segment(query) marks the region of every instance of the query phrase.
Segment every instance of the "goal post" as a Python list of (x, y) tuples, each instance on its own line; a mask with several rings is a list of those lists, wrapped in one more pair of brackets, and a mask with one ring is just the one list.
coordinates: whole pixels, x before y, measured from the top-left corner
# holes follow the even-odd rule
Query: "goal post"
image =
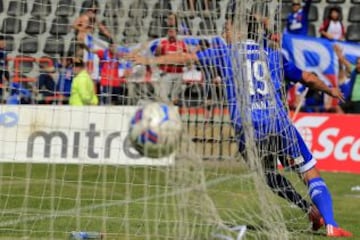
[[(9, 61), (10, 81), (3, 94), (4, 102), (16, 101), (17, 105), (0, 105), (0, 239), (68, 239), (72, 232), (102, 233), (104, 239), (152, 240), (171, 239), (185, 240), (210, 239), (291, 239), (309, 229), (306, 214), (272, 193), (266, 183), (263, 169), (253, 135), (254, 127), (248, 113), (250, 92), (243, 89), (249, 89), (246, 41), (252, 35), (261, 51), (265, 50), (264, 42), (271, 43), (268, 35), (264, 35), (264, 23), (268, 24), (268, 30), (274, 32), (280, 29), (281, 1), (261, 0), (218, 0), (201, 1), (137, 0), (133, 1), (117, 0), (98, 1), (95, 30), (82, 38), (88, 48), (105, 49), (108, 39), (100, 29), (106, 27), (121, 54), (117, 73), (125, 79), (123, 93), (113, 92), (105, 102), (104, 85), (98, 88), (99, 106), (68, 106), (69, 89), (57, 87), (51, 89), (45, 84), (39, 89), (39, 76), (47, 74), (54, 81), (49, 84), (57, 85), (61, 79), (74, 73), (63, 57), (83, 57), (96, 84), (101, 85), (101, 59), (96, 60), (96, 55), (78, 47), (70, 26), (94, 1), (49, 1), (27, 0), (27, 11), (17, 7), (15, 13), (4, 12), (1, 17), (19, 19), (26, 27), (17, 31), (5, 33)], [(150, 101), (160, 101), (177, 105), (183, 121), (183, 134), (176, 154), (158, 160), (142, 156), (131, 146), (128, 136), (130, 119), (140, 105)], [(175, 73), (167, 72), (163, 66), (135, 65), (123, 57), (129, 53), (151, 58), (168, 51), (158, 48), (163, 39), (168, 39), (169, 29), (178, 32), (178, 40), (183, 42), (188, 53), (206, 45), (211, 48), (232, 44), (230, 53), (231, 65), (218, 66), (209, 55), (209, 73), (195, 62), (178, 66), (170, 64)], [(232, 67), (236, 93), (240, 93), (235, 101), (244, 120), (243, 130), (246, 137), (246, 160), (239, 152), (238, 137), (231, 120), (225, 82), (219, 71)], [(295, 173), (285, 172), (299, 191), (305, 193), (302, 183)], [(44, 30), (37, 33), (27, 33), (28, 26), (36, 27), (44, 22)], [(11, 21), (3, 20), (4, 31), (10, 28)], [(253, 20), (257, 27), (249, 32), (248, 23)], [(273, 84), (267, 77), (266, 84)], [(12, 8), (8, 3), (5, 8)]]

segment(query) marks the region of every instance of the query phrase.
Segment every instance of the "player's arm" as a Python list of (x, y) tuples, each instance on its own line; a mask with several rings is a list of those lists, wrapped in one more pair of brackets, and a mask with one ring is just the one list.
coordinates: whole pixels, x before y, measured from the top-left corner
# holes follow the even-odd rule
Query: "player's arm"
[(283, 58), (284, 70), (284, 74), (286, 79), (288, 79), (293, 82), (300, 82), (312, 89), (315, 90), (323, 92), (335, 98), (337, 98), (341, 100), (341, 101), (345, 101), (344, 98), (343, 94), (341, 92), (338, 88), (331, 88), (329, 87), (321, 80), (314, 74), (309, 72), (303, 71), (296, 66), (293, 62), (289, 61), (288, 61), (286, 57)]
[(325, 93), (332, 97), (340, 99), (341, 101), (345, 102), (344, 96), (338, 88), (331, 88), (329, 87), (321, 80), (314, 74), (309, 72), (303, 71), (302, 74), (302, 78), (301, 83), (302, 83), (312, 89), (320, 91)]
[(342, 64), (346, 67), (346, 71), (348, 74), (352, 72), (352, 68), (351, 64), (345, 57), (340, 46), (336, 44), (334, 44), (333, 48), (338, 58), (340, 63)]
[(136, 64), (149, 65), (161, 65), (166, 64), (183, 65), (193, 63), (197, 61), (198, 59), (196, 53), (191, 53), (177, 52), (177, 53), (166, 55), (159, 56), (151, 58), (138, 55), (133, 56), (129, 56), (128, 59), (132, 61)]

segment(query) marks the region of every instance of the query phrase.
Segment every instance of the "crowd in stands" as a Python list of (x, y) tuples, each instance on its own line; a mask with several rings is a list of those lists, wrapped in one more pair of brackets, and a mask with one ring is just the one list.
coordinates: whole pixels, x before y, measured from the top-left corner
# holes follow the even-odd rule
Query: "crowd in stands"
[[(203, 72), (200, 77), (196, 73), (202, 70), (195, 65), (188, 66), (160, 65), (155, 72), (150, 66), (133, 66), (126, 56), (137, 53), (149, 48), (155, 56), (170, 54), (174, 52), (185, 52), (194, 51), (181, 40), (177, 35), (190, 35), (192, 30), (189, 20), (197, 17), (210, 18), (217, 13), (216, 5), (218, 0), (183, 0), (182, 4), (185, 10), (180, 17), (169, 10), (164, 15), (163, 28), (165, 34), (153, 37), (164, 37), (151, 49), (148, 42), (131, 50), (126, 47), (120, 47), (113, 33), (104, 22), (99, 20), (99, 0), (86, 0), (80, 14), (74, 20), (71, 25), (74, 36), (74, 47), (72, 52), (51, 60), (52, 64), (45, 61), (39, 63), (39, 75), (35, 82), (25, 81), (11, 81), (11, 75), (8, 70), (6, 48), (6, 37), (0, 35), (0, 74), (1, 86), (0, 91), (2, 102), (9, 104), (59, 104), (82, 105), (119, 105), (132, 103), (128, 82), (129, 78), (134, 78), (134, 74), (139, 74), (144, 80), (154, 75), (159, 80), (146, 88), (146, 94), (162, 101), (170, 101), (176, 104), (201, 104), (219, 101), (223, 101), (221, 80), (217, 76), (216, 71)], [(334, 50), (338, 57), (340, 64), (338, 82), (331, 87), (340, 87), (346, 97), (346, 102), (332, 103), (324, 94), (310, 90), (299, 83), (289, 90), (290, 108), (295, 109), (300, 106), (301, 111), (316, 112), (360, 113), (360, 57), (354, 66), (345, 58), (340, 47), (335, 44)], [(287, 17), (284, 32), (301, 35), (307, 35), (309, 24), (308, 18), (312, 0), (291, 0), (291, 11)], [(332, 6), (319, 29), (319, 35), (323, 38), (333, 41), (342, 41), (346, 39), (346, 28), (342, 22), (341, 9)], [(222, 37), (230, 45), (234, 33), (231, 19), (234, 15), (235, 1), (230, 0), (228, 6)], [(192, 72), (197, 81), (186, 81), (185, 72)], [(143, 89), (143, 84), (134, 84), (131, 95)], [(274, 42), (280, 39), (280, 33), (269, 35)], [(211, 26), (200, 25), (199, 33), (205, 33), (203, 29), (211, 29)], [(259, 20), (266, 26), (269, 19), (264, 18), (255, 20)], [(207, 47), (208, 42), (202, 41), (198, 47)], [(205, 79), (205, 87), (198, 86)], [(96, 66), (96, 59), (98, 59), (99, 70)], [(95, 37), (98, 32), (102, 39)], [(188, 99), (185, 103), (183, 98)]]
[[(301, 105), (301, 111), (310, 112), (360, 113), (359, 109), (360, 101), (360, 58), (357, 59), (356, 65), (351, 65), (344, 56), (341, 49), (338, 45), (334, 44), (334, 50), (339, 60), (339, 74), (337, 83), (332, 83), (332, 87), (339, 87), (342, 91), (346, 100), (345, 102), (334, 102), (328, 98), (322, 93), (307, 89), (302, 84), (297, 84), (292, 91), (295, 96), (289, 107), (294, 109), (297, 108), (300, 103)], [(302, 35), (306, 36), (308, 34), (309, 20), (308, 18), (312, 0), (306, 0), (302, 6), (302, 0), (292, 0), (292, 10), (287, 17), (285, 32), (292, 34)], [(331, 41), (344, 41), (346, 36), (345, 27), (342, 21), (340, 6), (331, 6), (319, 29), (320, 36)]]

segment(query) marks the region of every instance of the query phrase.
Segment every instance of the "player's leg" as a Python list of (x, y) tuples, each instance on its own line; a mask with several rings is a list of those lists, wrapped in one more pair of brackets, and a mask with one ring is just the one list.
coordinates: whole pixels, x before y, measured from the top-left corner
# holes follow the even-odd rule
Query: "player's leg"
[(301, 155), (303, 159), (303, 163), (299, 165), (298, 169), (308, 187), (308, 191), (311, 199), (316, 206), (319, 210), (325, 222), (327, 228), (327, 232), (328, 236), (351, 236), (351, 233), (339, 228), (334, 216), (333, 208), (333, 204), (331, 194), (325, 182), (322, 178), (319, 172), (315, 166), (316, 162), (312, 155), (298, 131), (294, 128), (295, 133), (297, 141)]
[[(304, 198), (299, 194), (289, 180), (284, 176), (277, 171), (277, 158), (276, 154), (270, 154), (271, 152), (276, 153), (276, 149), (268, 149), (275, 145), (268, 143), (278, 141), (272, 137), (271, 140), (257, 143), (259, 151), (259, 153), (264, 151), (267, 155), (260, 156), (264, 164), (265, 178), (267, 184), (274, 193), (297, 206), (305, 212), (308, 213), (311, 208), (311, 204)], [(247, 159), (245, 151), (245, 138), (242, 136), (238, 138), (239, 140), (239, 150), (245, 160)], [(316, 209), (312, 210), (315, 211)]]
[(276, 166), (277, 162), (275, 157), (271, 155), (265, 158), (265, 175), (267, 184), (271, 189), (274, 193), (297, 206), (307, 214), (311, 208), (311, 204), (299, 194), (289, 180), (284, 176), (278, 172), (277, 173)]

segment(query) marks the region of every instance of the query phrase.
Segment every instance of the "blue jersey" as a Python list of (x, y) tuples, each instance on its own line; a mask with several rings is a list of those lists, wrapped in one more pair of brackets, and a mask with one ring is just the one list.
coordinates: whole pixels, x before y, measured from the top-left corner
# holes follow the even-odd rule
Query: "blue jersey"
[[(282, 54), (282, 59), (284, 74), (284, 78), (288, 81), (294, 84), (300, 82), (302, 79), (302, 75), (303, 71), (296, 66), (294, 62), (289, 59), (289, 55), (287, 51), (284, 49), (283, 48), (281, 52)], [(289, 87), (290, 87), (288, 83), (286, 86), (287, 91)]]
[[(245, 148), (245, 137), (242, 129), (244, 118), (251, 121), (254, 128), (254, 136), (256, 143), (262, 145), (264, 140), (269, 142), (269, 136), (274, 137), (275, 142), (271, 142), (279, 149), (274, 149), (275, 153), (292, 158), (301, 171), (305, 171), (314, 166), (315, 161), (298, 132), (292, 124), (287, 114), (287, 110), (283, 104), (280, 93), (282, 85), (282, 77), (283, 69), (286, 69), (288, 75), (296, 79), (300, 79), (302, 71), (295, 67), (291, 62), (283, 61), (281, 51), (275, 50), (269, 50), (265, 51), (261, 50), (257, 44), (249, 42), (239, 48), (246, 51), (245, 55), (240, 55), (242, 50), (230, 49), (223, 43), (212, 43), (213, 47), (196, 53), (199, 63), (205, 67), (209, 64), (216, 66), (220, 75), (226, 86), (226, 94), (232, 123), (237, 133), (237, 138), (240, 152), (243, 152)], [(241, 72), (237, 73), (238, 68), (245, 66), (247, 69), (247, 77), (241, 77)], [(239, 111), (243, 109), (243, 114)]]
[(308, 18), (311, 2), (311, 0), (307, 0), (304, 7), (302, 8), (298, 11), (294, 13), (290, 13), (287, 18), (287, 32), (293, 34), (303, 35), (307, 35), (309, 22)]
[[(261, 139), (284, 128), (284, 124), (288, 124), (287, 119), (287, 112), (283, 105), (279, 92), (282, 86), (282, 79), (281, 52), (273, 50), (269, 51), (260, 50), (259, 46), (254, 42), (247, 42), (239, 47), (247, 52), (241, 55), (240, 50), (228, 48), (225, 44), (218, 41), (214, 47), (197, 53), (198, 60), (202, 66), (214, 65), (218, 67), (217, 71), (225, 83), (226, 87), (226, 93), (232, 122), (237, 132), (242, 131), (242, 121), (246, 122), (251, 121), (255, 129), (254, 135), (257, 139)], [(247, 76), (241, 76), (243, 71), (236, 73), (237, 69), (241, 69), (244, 65), (247, 69)], [(244, 109), (243, 114), (240, 113), (240, 109)]]

